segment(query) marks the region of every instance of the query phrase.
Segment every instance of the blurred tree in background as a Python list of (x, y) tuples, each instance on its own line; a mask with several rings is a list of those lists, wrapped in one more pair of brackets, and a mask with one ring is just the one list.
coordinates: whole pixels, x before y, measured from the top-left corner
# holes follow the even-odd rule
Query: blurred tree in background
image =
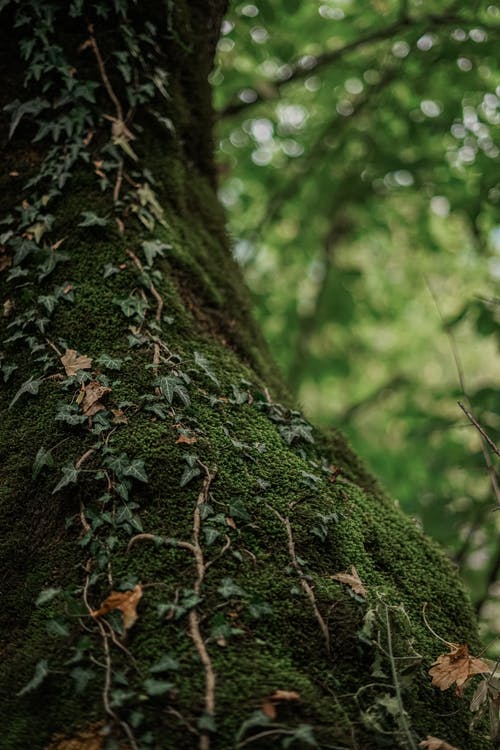
[(256, 301), (257, 312), (275, 354), (309, 415), (318, 422), (341, 426), (404, 508), (419, 519), (426, 531), (444, 544), (461, 569), (487, 630), (494, 634), (500, 595), (497, 579), (500, 567), (499, 516), (492, 511), (500, 504), (494, 455), (456, 404), (464, 401), (493, 440), (499, 429), (498, 374), (500, 250), (500, 4), (485, 2), (464, 3), (423, 0), (322, 0), (256, 0), (232, 3), (219, 44), (218, 66), (212, 75), (219, 110), (221, 197), (228, 210), (235, 248)]

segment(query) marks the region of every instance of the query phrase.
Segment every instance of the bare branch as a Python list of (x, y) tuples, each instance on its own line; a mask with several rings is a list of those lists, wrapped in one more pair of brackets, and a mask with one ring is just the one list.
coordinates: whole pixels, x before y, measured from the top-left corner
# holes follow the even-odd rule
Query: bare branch
[(457, 403), (468, 419), (478, 431), (496, 455), (500, 457), (500, 451), (492, 439), (488, 435), (485, 431), (477, 421), (471, 412), (459, 401)]

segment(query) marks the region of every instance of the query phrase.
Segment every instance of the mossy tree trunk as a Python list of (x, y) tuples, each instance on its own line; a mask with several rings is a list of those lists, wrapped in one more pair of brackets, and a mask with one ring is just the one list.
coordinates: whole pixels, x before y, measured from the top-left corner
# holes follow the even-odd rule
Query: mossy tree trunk
[[(467, 706), (432, 687), (426, 669), (443, 648), (422, 623), (422, 605), (427, 600), (433, 627), (450, 642), (475, 644), (475, 626), (468, 601), (446, 558), (382, 492), (338, 434), (321, 435), (292, 407), (249, 312), (248, 296), (231, 254), (215, 192), (209, 72), (225, 1), (29, 3), (3, 2), (1, 18), (2, 114), (2, 232), (0, 253), (1, 335), (0, 489), (2, 598), (1, 747), (10, 750), (45, 748), (209, 748), (307, 746), (350, 748), (412, 747), (429, 733), (466, 749), (486, 746), (480, 737), (467, 735)], [(365, 588), (356, 591), (332, 577), (354, 565)], [(113, 591), (120, 592), (128, 612), (101, 605)]]

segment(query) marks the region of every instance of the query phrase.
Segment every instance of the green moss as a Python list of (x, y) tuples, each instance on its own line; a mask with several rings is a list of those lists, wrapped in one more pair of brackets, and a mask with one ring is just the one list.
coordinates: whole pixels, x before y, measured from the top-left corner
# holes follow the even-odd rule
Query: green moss
[[(96, 197), (94, 174), (75, 174), (70, 191), (51, 209), (57, 214), (57, 236), (69, 258), (36, 288), (10, 285), (0, 273), (0, 297), (15, 299), (16, 315), (36, 304), (36, 296), (69, 281), (74, 287), (75, 303), (61, 300), (50, 317), (46, 335), (58, 349), (73, 348), (95, 360), (102, 352), (123, 360), (120, 372), (101, 367), (112, 388), (106, 403), (112, 409), (122, 405), (128, 420), (99, 436), (90, 434), (88, 424), (73, 427), (53, 420), (59, 404), (75, 402), (78, 385), (65, 390), (57, 376), (63, 373), (56, 355), (37, 396), (23, 395), (9, 411), (8, 404), (28, 377), (44, 375), (25, 338), (4, 346), (5, 360), (19, 367), (3, 388), (0, 418), (0, 499), (2, 594), (2, 663), (0, 704), (7, 721), (1, 732), (4, 750), (43, 750), (56, 730), (73, 734), (76, 728), (105, 715), (102, 702), (103, 635), (81, 605), (84, 585), (100, 552), (96, 537), (112, 548), (110, 568), (89, 579), (89, 606), (96, 609), (112, 588), (140, 583), (144, 586), (137, 624), (122, 638), (129, 655), (112, 644), (112, 691), (123, 691), (116, 713), (137, 723), (136, 734), (152, 731), (157, 747), (193, 748), (193, 732), (204, 709), (204, 670), (188, 630), (187, 613), (176, 609), (196, 586), (197, 569), (190, 548), (141, 540), (128, 548), (130, 537), (142, 528), (113, 525), (127, 507), (116, 493), (107, 504), (99, 499), (107, 488), (106, 451), (144, 462), (149, 482), (131, 481), (128, 510), (146, 533), (193, 544), (194, 509), (202, 486), (203, 472), (181, 487), (187, 456), (197, 456), (209, 468), (217, 467), (200, 533), (206, 566), (197, 611), (217, 678), (214, 750), (231, 749), (242, 725), (276, 689), (299, 692), (300, 700), (278, 706), (278, 720), (287, 728), (310, 724), (321, 747), (371, 748), (396, 746), (401, 739), (391, 716), (382, 716), (384, 734), (368, 720), (382, 693), (394, 694), (387, 658), (382, 660), (383, 677), (373, 675), (377, 639), (388, 641), (382, 613), (389, 607), (393, 644), (398, 660), (418, 651), (423, 661), (403, 689), (404, 706), (419, 741), (431, 733), (467, 750), (489, 747), (480, 733), (469, 735), (467, 704), (432, 688), (427, 671), (442, 647), (422, 622), (424, 601), (434, 628), (444, 639), (478, 648), (473, 612), (457, 576), (442, 552), (397, 509), (337, 432), (325, 435), (314, 431), (314, 444), (298, 438), (288, 445), (261, 400), (265, 396), (289, 405), (289, 397), (249, 312), (249, 300), (225, 236), (223, 215), (214, 194), (210, 139), (202, 129), (190, 130), (194, 118), (209, 117), (205, 61), (182, 55), (173, 43), (183, 65), (172, 72), (172, 95), (166, 114), (175, 118), (176, 136), (166, 140), (144, 112), (139, 120), (145, 131), (137, 146), (142, 166), (156, 175), (155, 189), (164, 209), (164, 222), (150, 236), (129, 217), (123, 237), (114, 227), (78, 228), (80, 211), (98, 206), (100, 216), (113, 212), (109, 196)], [(126, 250), (142, 259), (141, 242), (154, 236), (170, 247), (155, 267), (163, 276), (154, 280), (168, 318), (155, 327), (156, 301)], [(166, 419), (146, 409), (155, 397), (152, 343), (162, 342), (160, 374), (184, 375), (191, 404), (177, 397), (163, 405)], [(180, 668), (167, 676), (176, 686), (160, 697), (148, 696), (144, 683), (151, 667), (166, 653), (175, 654)], [(178, 27), (187, 33), (189, 23), (198, 42), (207, 34), (203, 19), (210, 3), (175, 4)], [(355, 565), (367, 590), (365, 601), (331, 576)], [(74, 465), (91, 446), (95, 449), (82, 466), (78, 481), (53, 494), (64, 465)], [(116, 301), (131, 296), (149, 301), (145, 321), (125, 317)], [(39, 689), (17, 698), (41, 658), (49, 660), (50, 675)], [(32, 463), (39, 447), (51, 450), (55, 462), (32, 481)], [(41, 589), (60, 586), (68, 595), (41, 609), (33, 605)], [(329, 654), (315, 611), (300, 582), (306, 580), (314, 594), (316, 606), (331, 635)], [(56, 615), (68, 623), (69, 638), (48, 637), (46, 624)], [(79, 694), (71, 674), (75, 667), (93, 670), (87, 690)], [(195, 351), (207, 358), (217, 383), (195, 363)], [(361, 637), (368, 613), (375, 618), (371, 642)], [(80, 514), (96, 525), (94, 540), (80, 527)], [(159, 336), (129, 348), (130, 328), (137, 335)], [(1, 317), (1, 340), (12, 333), (10, 318)], [(297, 559), (292, 559), (285, 517), (289, 517)], [(105, 280), (102, 269), (109, 262), (120, 270)], [(341, 468), (341, 476), (330, 482), (329, 464)], [(177, 441), (183, 430), (196, 439), (192, 444)], [(77, 649), (82, 634), (88, 635), (89, 647)], [(237, 588), (228, 594), (228, 577)], [(255, 747), (277, 746), (264, 740)], [(318, 536), (318, 522), (327, 524)]]

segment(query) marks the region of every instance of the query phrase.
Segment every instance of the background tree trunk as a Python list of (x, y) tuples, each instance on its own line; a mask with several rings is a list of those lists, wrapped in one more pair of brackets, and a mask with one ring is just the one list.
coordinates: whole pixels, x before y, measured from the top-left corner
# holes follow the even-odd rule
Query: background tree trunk
[[(477, 646), (473, 614), (461, 586), (440, 550), (387, 498), (338, 434), (318, 434), (292, 406), (250, 313), (247, 293), (231, 254), (215, 192), (210, 95), (207, 80), (225, 2), (185, 2), (90, 4), (3, 3), (2, 20), (2, 178), (3, 233), (0, 260), (2, 375), (0, 490), (2, 596), (1, 745), (7, 750), (74, 747), (227, 748), (243, 745), (264, 748), (295, 738), (295, 745), (346, 748), (411, 747), (431, 733), (465, 749), (487, 746), (479, 736), (468, 736), (468, 707), (432, 687), (426, 671), (443, 647), (424, 626), (421, 607), (427, 600), (432, 627), (447, 641)], [(99, 607), (112, 591), (142, 593), (133, 627), (118, 611)], [(367, 593), (331, 577), (355, 566)]]

